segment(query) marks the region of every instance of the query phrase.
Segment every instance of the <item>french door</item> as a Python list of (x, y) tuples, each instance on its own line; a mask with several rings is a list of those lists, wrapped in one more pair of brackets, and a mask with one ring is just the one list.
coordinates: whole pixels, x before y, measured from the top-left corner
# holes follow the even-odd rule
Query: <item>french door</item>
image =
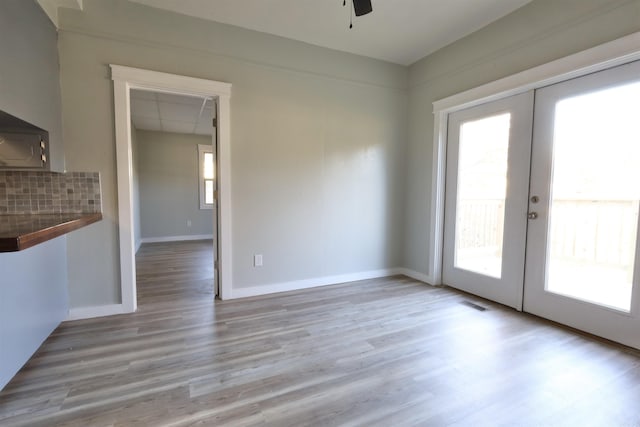
[[(497, 103), (492, 103), (450, 115), (443, 273), (443, 281), (450, 285), (505, 304), (640, 349), (640, 252), (638, 232), (640, 189), (640, 63), (633, 63), (535, 90), (535, 109), (531, 98), (529, 121), (534, 121), (533, 132), (519, 137), (511, 129), (506, 167), (505, 212), (495, 207), (495, 192), (488, 192), (489, 177), (477, 178), (472, 174), (465, 176), (465, 169), (476, 168), (489, 158), (494, 162), (499, 158), (478, 147), (466, 149), (466, 135), (474, 122), (488, 120), (481, 110)], [(503, 232), (502, 242), (485, 238), (488, 232), (499, 235), (501, 220)], [(483, 153), (475, 164), (468, 163), (474, 150)], [(502, 174), (505, 169), (493, 163), (492, 174)], [(468, 184), (477, 189), (474, 197), (469, 197)], [(496, 269), (497, 253), (502, 258), (501, 270)], [(516, 196), (510, 195), (513, 186), (523, 193)], [(505, 295), (495, 298), (496, 287)], [(493, 140), (504, 138), (494, 131)], [(511, 127), (517, 120), (513, 109)], [(528, 183), (523, 191), (522, 178)], [(510, 224), (521, 229), (510, 230)], [(510, 209), (508, 203), (519, 204)]]
[(532, 125), (533, 93), (529, 92), (453, 113), (449, 116), (445, 208), (445, 233), (443, 253), (443, 280), (446, 284), (518, 309), (522, 309), (522, 304), (526, 233), (526, 222)]
[(529, 220), (525, 283), (524, 310), (640, 349), (640, 304), (638, 232), (638, 203), (640, 199), (640, 63), (636, 62), (541, 89), (536, 92), (535, 122), (529, 208), (536, 218)]

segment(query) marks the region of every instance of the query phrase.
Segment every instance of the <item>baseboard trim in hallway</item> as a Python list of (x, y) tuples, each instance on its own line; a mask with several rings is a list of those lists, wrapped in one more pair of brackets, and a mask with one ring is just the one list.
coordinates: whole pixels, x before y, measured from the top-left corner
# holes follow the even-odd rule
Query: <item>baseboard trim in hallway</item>
[(200, 235), (179, 235), (173, 236), (151, 237), (147, 237), (141, 238), (140, 242), (141, 244), (148, 243), (177, 242), (180, 241), (208, 240), (212, 240), (214, 235), (206, 234)]

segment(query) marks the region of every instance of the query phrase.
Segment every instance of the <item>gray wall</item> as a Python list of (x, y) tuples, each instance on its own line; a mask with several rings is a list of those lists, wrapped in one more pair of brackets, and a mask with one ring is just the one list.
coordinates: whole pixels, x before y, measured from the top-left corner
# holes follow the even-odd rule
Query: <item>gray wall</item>
[(9, 253), (0, 253), (0, 339), (0, 391), (37, 349), (40, 345), (68, 314), (66, 283), (67, 276), (66, 255), (66, 238), (62, 236), (22, 251)]
[[(110, 2), (84, 0), (84, 12), (61, 9), (59, 42), (68, 167), (100, 171), (103, 181), (103, 221), (82, 236), (69, 238), (70, 294), (72, 307), (120, 303), (119, 282), (116, 176), (112, 85), (107, 64), (112, 63), (233, 83), (231, 114), (232, 154), (233, 286), (245, 287), (400, 266), (405, 174), (404, 169), (407, 121), (407, 68), (228, 26), (164, 12), (118, 0)], [(252, 268), (252, 254), (264, 253), (265, 266)], [(92, 260), (85, 260), (86, 254), (92, 254)]]
[(131, 127), (132, 161), (132, 199), (133, 231), (134, 242), (135, 250), (137, 251), (141, 244), (142, 235), (141, 234), (140, 201), (140, 194), (139, 171), (138, 161), (139, 157), (138, 132), (132, 123)]
[[(0, 109), (24, 119), (50, 131), (52, 158), (57, 167), (62, 168), (64, 163), (57, 50), (56, 45), (56, 31), (42, 10), (33, 1), (13, 0), (2, 0), (0, 4), (0, 55), (3, 59), (0, 69)], [(66, 238), (61, 237), (21, 252), (0, 254), (0, 390), (30, 356), (67, 315), (67, 271)]]
[[(213, 209), (200, 210), (199, 205), (199, 189), (198, 144), (211, 145), (212, 136), (192, 135), (138, 130), (137, 134), (138, 140), (138, 156), (140, 215), (141, 234), (143, 239), (195, 235), (213, 235)], [(191, 221), (191, 226), (187, 226), (187, 220)]]
[(406, 267), (428, 275), (428, 262), (430, 255), (428, 250), (431, 201), (430, 201), (433, 143), (433, 124), (432, 103), (437, 100), (589, 48), (640, 30), (640, 0), (536, 0), (523, 8), (413, 64), (410, 68), (409, 111), (409, 142), (407, 156), (407, 203), (404, 238), (404, 263)]
[(51, 170), (64, 171), (64, 151), (62, 133), (61, 103), (56, 28), (35, 1), (13, 0), (1, 0), (0, 5), (0, 56), (2, 63), (0, 70), (0, 109), (49, 131), (50, 142), (50, 162)]
[[(168, 13), (120, 0), (108, 2), (85, 0), (85, 11), (61, 10), (60, 52), (68, 166), (101, 172), (103, 179), (104, 220), (82, 236), (69, 236), (71, 306), (76, 307), (120, 302), (112, 83), (109, 78), (108, 63), (113, 63), (232, 83), (232, 191), (234, 286), (244, 287), (401, 266), (428, 274), (432, 138), (433, 134), (432, 101), (640, 30), (639, 0), (538, 0), (407, 68), (232, 27)], [(264, 253), (265, 266), (258, 269), (251, 267), (253, 253)], [(85, 261), (88, 252), (95, 256)]]

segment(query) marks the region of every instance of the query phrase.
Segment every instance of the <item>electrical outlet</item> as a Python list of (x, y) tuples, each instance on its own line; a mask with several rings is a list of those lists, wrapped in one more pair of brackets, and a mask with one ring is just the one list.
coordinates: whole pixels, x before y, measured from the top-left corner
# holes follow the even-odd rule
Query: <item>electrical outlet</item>
[(261, 254), (255, 254), (254, 257), (254, 267), (262, 267), (263, 265), (263, 255)]
[(192, 226), (192, 222), (191, 220), (187, 220), (186, 223), (187, 227), (191, 227)]

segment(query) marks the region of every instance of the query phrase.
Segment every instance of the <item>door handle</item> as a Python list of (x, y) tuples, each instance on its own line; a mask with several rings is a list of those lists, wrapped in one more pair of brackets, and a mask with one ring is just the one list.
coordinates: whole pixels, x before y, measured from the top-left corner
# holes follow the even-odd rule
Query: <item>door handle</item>
[(533, 220), (537, 219), (538, 217), (538, 213), (536, 212), (529, 212), (528, 215), (528, 219)]

